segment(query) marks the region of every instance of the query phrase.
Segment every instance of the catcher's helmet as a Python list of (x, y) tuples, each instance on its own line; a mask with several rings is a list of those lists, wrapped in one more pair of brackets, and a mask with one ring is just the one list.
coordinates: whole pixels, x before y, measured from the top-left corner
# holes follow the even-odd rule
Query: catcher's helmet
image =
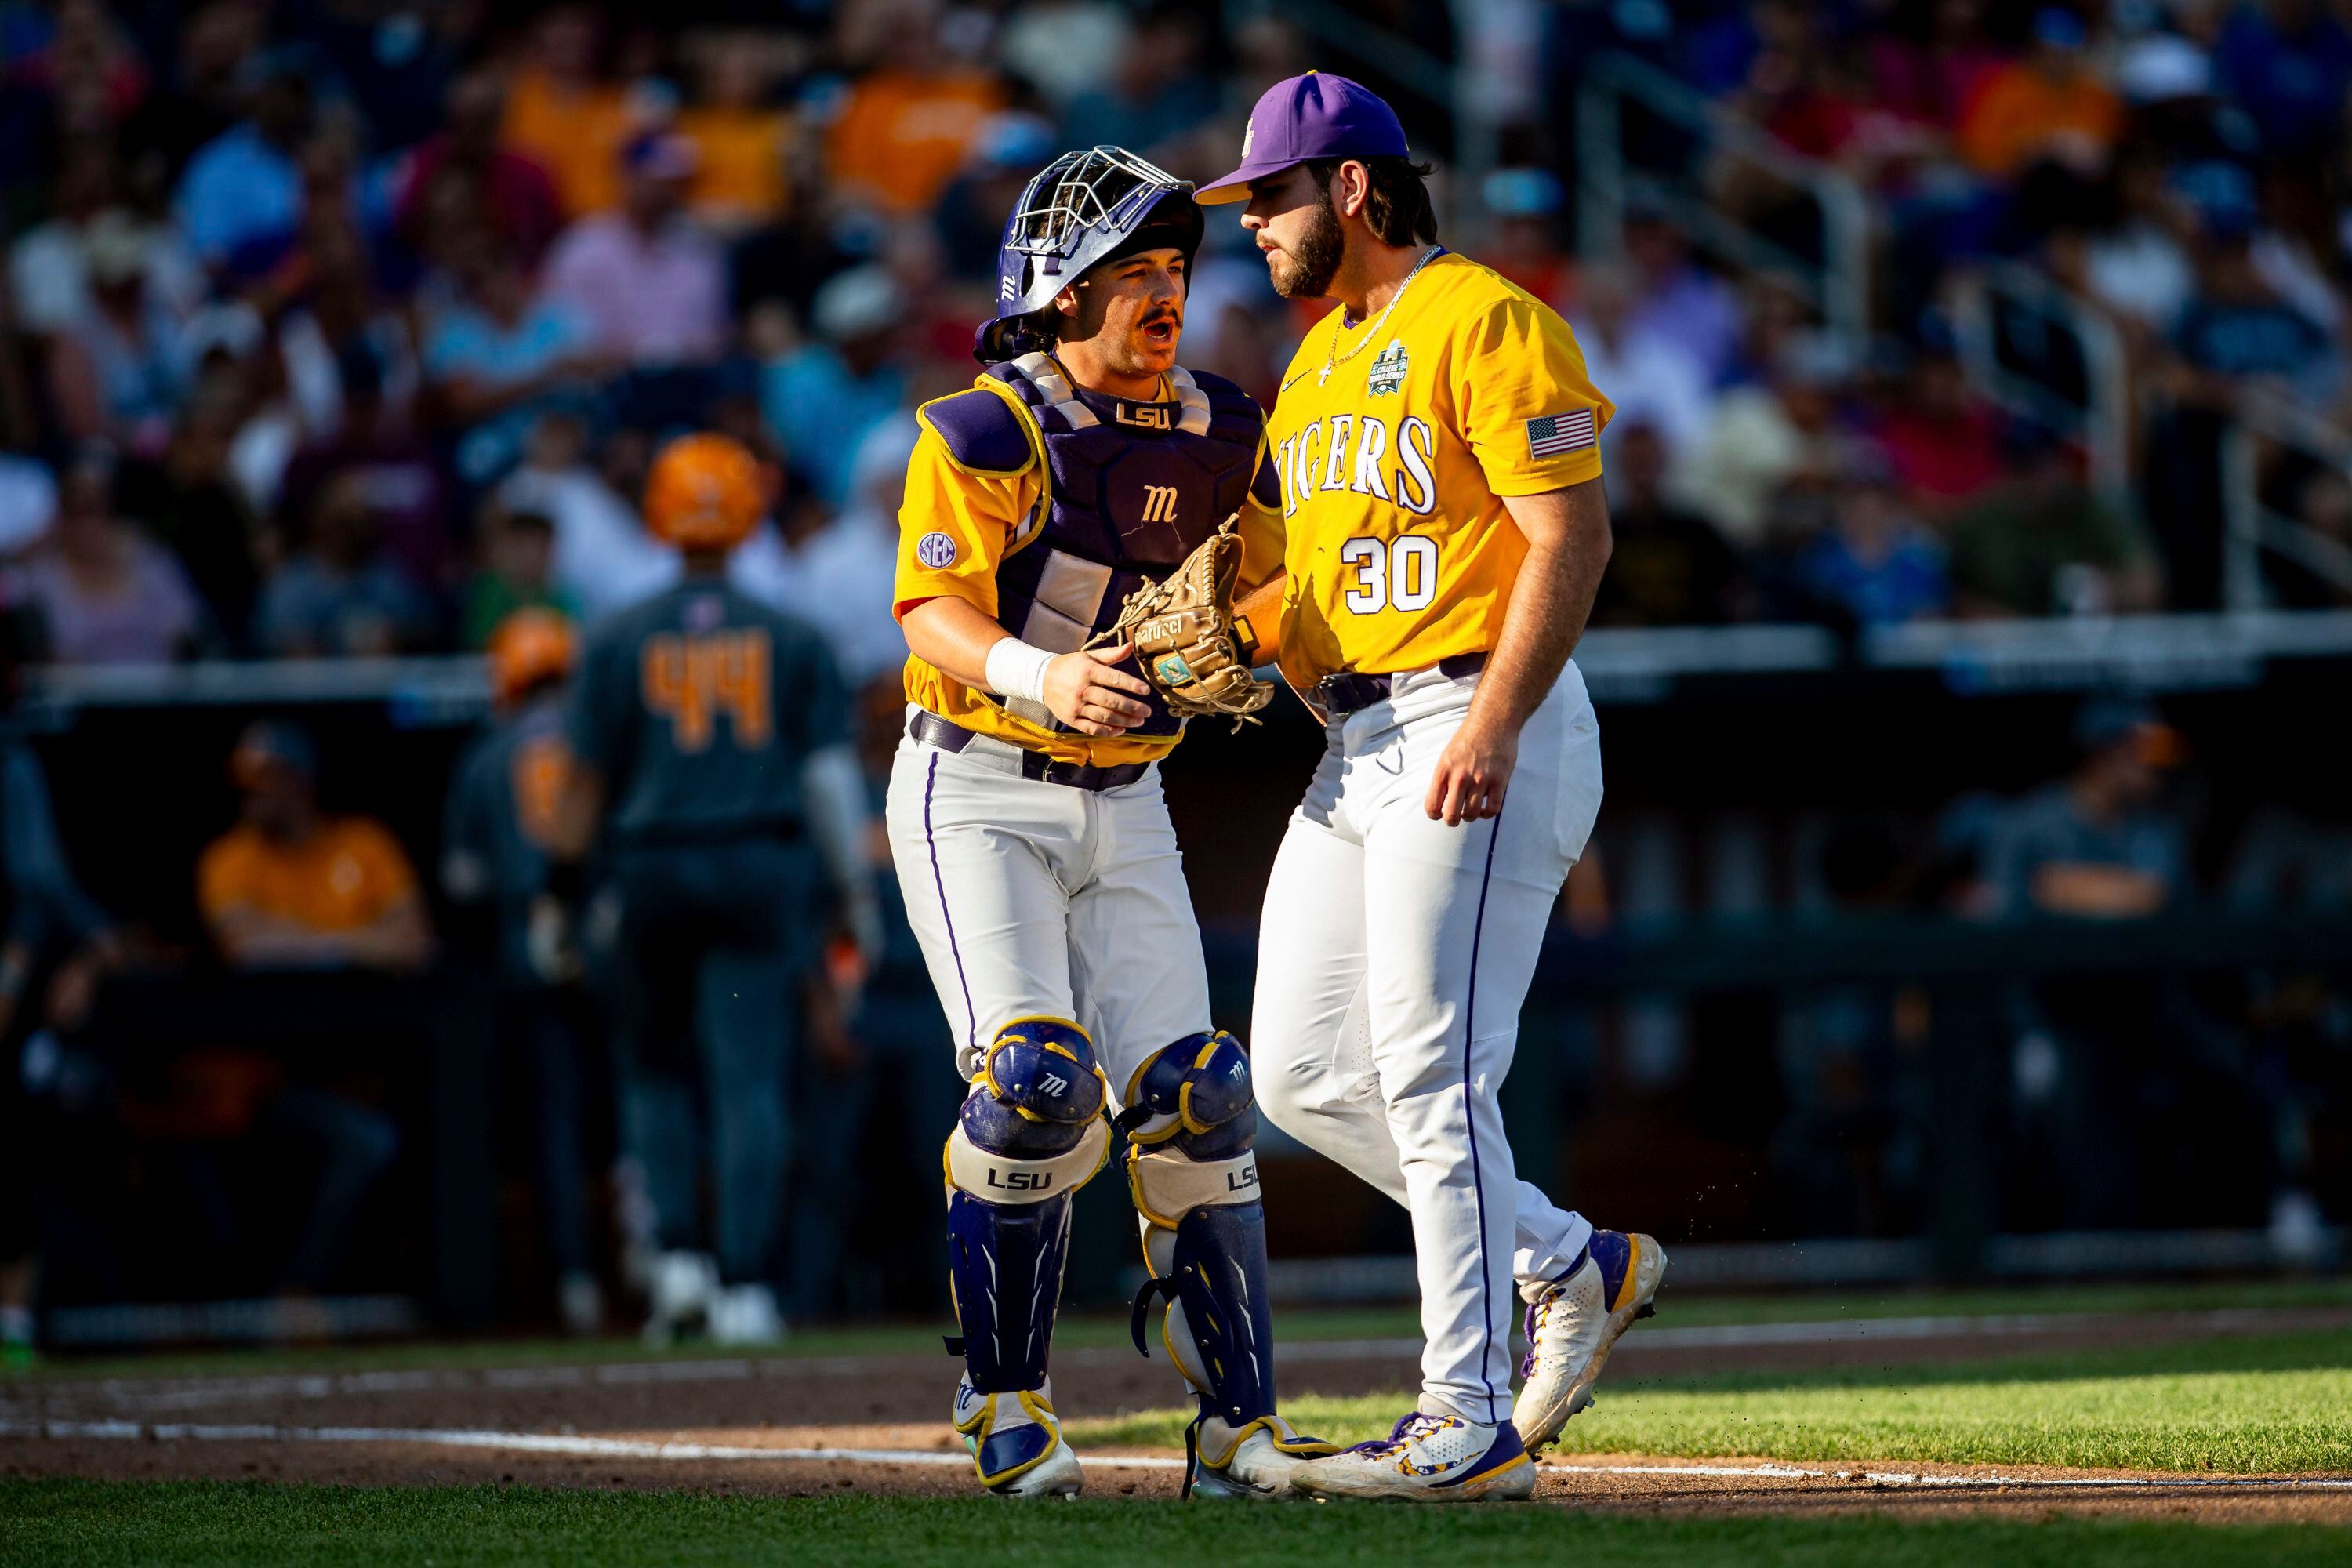
[(993, 363), (1051, 346), (1052, 333), (1036, 317), (1060, 292), (1098, 264), (1148, 249), (1171, 246), (1182, 251), (1188, 268), (1203, 234), (1203, 216), (1192, 196), (1193, 187), (1121, 147), (1102, 145), (1059, 156), (1026, 184), (1006, 225), (1000, 248), (996, 316), (978, 331), (973, 353), (982, 363)]
[(544, 607), (525, 607), (509, 614), (498, 624), (488, 650), (494, 686), (499, 702), (510, 704), (544, 682), (563, 679), (571, 672), (576, 658), (577, 638), (571, 622), (560, 613)]
[(769, 503), (769, 488), (759, 461), (740, 444), (726, 437), (704, 433), (677, 437), (664, 447), (655, 460), (646, 485), (645, 516), (647, 528), (656, 537), (681, 549), (692, 551), (727, 550), (749, 537)]

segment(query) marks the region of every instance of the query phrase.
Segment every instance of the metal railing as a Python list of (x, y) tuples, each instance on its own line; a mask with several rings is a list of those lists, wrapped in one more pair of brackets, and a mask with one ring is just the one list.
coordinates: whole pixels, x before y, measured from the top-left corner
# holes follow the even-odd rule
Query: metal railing
[[(2090, 456), (2092, 483), (2104, 494), (2121, 498), (2131, 489), (2134, 407), (2126, 353), (2119, 331), (2098, 308), (2027, 265), (2004, 262), (1972, 271), (1961, 279), (1956, 300), (1954, 325), (1963, 367), (1981, 392), (2000, 405), (2083, 444)], [(2083, 383), (2079, 398), (2029, 374), (2003, 352), (2023, 335), (2071, 340), (2079, 359)]]
[(2352, 595), (2352, 548), (2269, 506), (2263, 493), (2263, 447), (2294, 452), (2352, 480), (2352, 439), (2330, 424), (2269, 394), (2249, 391), (2234, 402), (2221, 438), (2221, 475), (2224, 531), (2222, 602), (2233, 610), (2260, 610), (2269, 604), (2263, 569), (2265, 554), (2281, 556)]
[[(1580, 238), (1586, 254), (1611, 258), (1622, 250), (1626, 213), (1636, 202), (1662, 214), (1700, 247), (1743, 270), (1786, 273), (1795, 280), (1832, 331), (1857, 353), (1868, 344), (1872, 323), (1873, 218), (1870, 200), (1858, 184), (1832, 167), (1804, 157), (1663, 71), (1625, 55), (1606, 52), (1583, 66), (1577, 105)], [(1809, 196), (1821, 213), (1822, 257), (1810, 258), (1718, 207), (1698, 190), (1691, 169), (1664, 170), (1633, 167), (1625, 157), (1623, 134), (1628, 106), (1633, 106), (1688, 133), (1706, 154), (1737, 160)]]
[[(2122, 685), (2150, 690), (2189, 690), (2254, 683), (2272, 660), (2352, 658), (2352, 610), (2264, 611), (1917, 622), (1868, 628), (1852, 645), (1827, 627), (1804, 624), (1593, 629), (1580, 643), (1574, 657), (1596, 699), (1630, 706), (1664, 700), (1680, 679), (1733, 677), (1823, 679), (1847, 668), (1889, 673), (1935, 671), (1959, 692), (2086, 690)], [(398, 658), (37, 668), (26, 670), (18, 714), (34, 731), (66, 729), (82, 712), (180, 708), (320, 708), (337, 705), (381, 705), (405, 729), (472, 723), (491, 710), (488, 664), (478, 655)]]

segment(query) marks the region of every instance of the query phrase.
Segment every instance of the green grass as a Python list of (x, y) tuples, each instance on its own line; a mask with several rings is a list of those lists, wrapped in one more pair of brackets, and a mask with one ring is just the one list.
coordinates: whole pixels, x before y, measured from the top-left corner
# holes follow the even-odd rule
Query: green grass
[[(2291, 1335), (2209, 1339), (2158, 1347), (2121, 1347), (2062, 1355), (1898, 1368), (1639, 1378), (1631, 1361), (1618, 1363), (1592, 1408), (1569, 1426), (1566, 1450), (1828, 1460), (1933, 1461), (2225, 1472), (2352, 1471), (2352, 1330)], [(1286, 1403), (1286, 1413), (1304, 1429), (1352, 1442), (1383, 1433), (1411, 1397), (1402, 1394), (1348, 1399), (1301, 1398)], [(1168, 1410), (1071, 1426), (1073, 1441), (1100, 1449), (1178, 1444), (1189, 1413)]]
[[(1895, 1317), (2242, 1309), (2352, 1308), (2352, 1279), (2297, 1281), (2221, 1281), (1958, 1291), (1887, 1289), (1795, 1294), (1688, 1296), (1667, 1291), (1660, 1321), (1677, 1327)], [(696, 1345), (654, 1352), (633, 1339), (517, 1339), (292, 1349), (271, 1347), (154, 1355), (50, 1358), (22, 1376), (53, 1379), (478, 1368), (739, 1356), (745, 1352)], [(762, 1355), (826, 1356), (934, 1352), (947, 1323), (900, 1322), (846, 1326), (816, 1325)], [(1419, 1333), (1418, 1316), (1411, 1307), (1286, 1310), (1276, 1320), (1281, 1337), (1302, 1341), (1413, 1337)], [(1065, 1316), (1055, 1334), (1058, 1348), (1109, 1348), (1128, 1344), (1127, 1313), (1076, 1314)]]
[(0, 1481), (0, 1564), (72, 1568), (165, 1562), (181, 1564), (483, 1565), (562, 1563), (602, 1568), (630, 1565), (830, 1563), (883, 1565), (1198, 1563), (1223, 1568), (1286, 1568), (1379, 1560), (1487, 1564), (1607, 1563), (1613, 1568), (1698, 1568), (1706, 1564), (1854, 1564), (1875, 1568), (1997, 1563), (2008, 1568), (2105, 1568), (2110, 1564), (2339, 1564), (2352, 1557), (2352, 1531), (2315, 1526), (2213, 1526), (2059, 1517), (2034, 1522), (1953, 1518), (1913, 1521), (1891, 1515), (1664, 1517), (1535, 1508), (1432, 1509), (1373, 1506), (1228, 1508), (1109, 1500), (1013, 1507), (991, 1500), (896, 1500), (846, 1495), (795, 1500), (465, 1488), (422, 1489), (294, 1489), (260, 1485)]

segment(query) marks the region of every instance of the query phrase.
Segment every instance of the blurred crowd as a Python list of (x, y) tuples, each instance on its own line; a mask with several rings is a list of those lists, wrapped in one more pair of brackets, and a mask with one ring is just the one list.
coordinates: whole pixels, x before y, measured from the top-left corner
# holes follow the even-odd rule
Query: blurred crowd
[[(968, 9), (914, 0), (780, 8), (760, 25), (664, 26), (614, 7), (220, 1), (191, 7), (64, 0), (0, 6), (0, 204), (9, 238), (0, 333), (0, 591), (44, 628), (39, 658), (70, 666), (205, 657), (310, 658), (480, 649), (501, 614), (533, 604), (591, 618), (674, 579), (677, 557), (646, 535), (635, 505), (649, 450), (679, 428), (720, 428), (783, 466), (791, 484), (736, 570), (740, 585), (825, 629), (854, 681), (886, 672), (904, 656), (887, 605), (898, 491), (917, 403), (968, 383), (971, 327), (987, 314), (1002, 218), (1025, 178), (1064, 145), (1115, 139), (1175, 163), (1206, 163), (1259, 84), (1293, 68), (1297, 39), (1276, 25), (1228, 40), (1195, 7), (1040, 5)], [(1216, 291), (1270, 304), (1260, 268), (1234, 263), (1196, 299), (1191, 360), (1218, 364)], [(1241, 329), (1223, 346), (1265, 383), (1268, 344)]]
[[(2348, 426), (2346, 287), (2352, 274), (2352, 11), (2326, 0), (2119, 0), (2074, 5), (1991, 0), (1700, 3), (1566, 6), (1552, 13), (1545, 79), (1565, 89), (1594, 52), (1622, 50), (1663, 69), (1801, 158), (1852, 179), (1871, 205), (1877, 342), (1845, 363), (1820, 349), (1771, 276), (1721, 279), (1688, 263), (1673, 231), (1637, 213), (1625, 269), (1585, 274), (1570, 312), (1606, 367), (1598, 383), (1621, 403), (1619, 446), (1642, 426), (1662, 442), (1673, 478), (1634, 559), (1665, 561), (1680, 602), (1624, 609), (1628, 619), (1714, 613), (1727, 583), (1735, 614), (1876, 622), (1939, 614), (2053, 614), (2215, 606), (2222, 590), (2215, 426), (2230, 414), (2265, 403), (2340, 433)], [(1960, 282), (1991, 263), (2021, 264), (2069, 290), (2122, 342), (2135, 433), (2133, 493), (2099, 497), (2072, 486), (2048, 437), (1973, 397), (1953, 358)], [(1812, 207), (1774, 174), (1654, 132), (1633, 142), (1629, 155), (1686, 180), (1720, 211), (1798, 256), (1823, 254)], [(2341, 467), (2293, 456), (2265, 466), (2263, 502), (2338, 546), (2352, 541)], [(2062, 328), (2024, 321), (1999, 347), (2063, 396), (2082, 392), (2085, 355)], [(2274, 574), (2267, 596), (2284, 608), (2352, 604), (2352, 585), (2290, 566)], [(1533, 212), (1551, 195), (1534, 165), (1509, 189)], [(1556, 99), (1550, 143), (1572, 141), (1572, 94)]]
[[(745, 587), (824, 626), (856, 680), (885, 671), (902, 650), (887, 610), (896, 480), (917, 403), (965, 382), (1003, 214), (1024, 178), (1061, 147), (1115, 140), (1185, 174), (1223, 166), (1248, 102), (1315, 47), (1277, 18), (1220, 30), (1202, 6), (1088, 0), (982, 5), (862, 0), (660, 26), (619, 5), (16, 0), (0, 7), (0, 214), (9, 237), (0, 331), (0, 592), (46, 627), (42, 656), (61, 665), (478, 649), (504, 611), (536, 603), (590, 617), (668, 581), (677, 561), (644, 533), (634, 505), (648, 452), (664, 434), (698, 424), (754, 442), (793, 481), (738, 572)], [(1503, 162), (1457, 209), (1485, 214), (1475, 252), (1569, 313), (1618, 416), (1606, 443), (1622, 540), (1598, 620), (1617, 626), (2121, 612), (2215, 602), (2220, 524), (2163, 430), (2135, 494), (2094, 492), (2080, 451), (1975, 392), (1954, 351), (1949, 282), (1988, 258), (2021, 258), (2080, 290), (2125, 329), (2139, 384), (2182, 421), (2259, 386), (2330, 419), (2341, 412), (2352, 30), (2312, 0), (2127, 0), (2074, 9), (1960, 0), (1856, 0), (1827, 5), (1715, 3), (1504, 7), (1536, 47), (1497, 52), (1486, 11), (1465, 37), (1494, 58)], [(1792, 278), (1723, 268), (1657, 211), (1633, 210), (1622, 258), (1582, 262), (1572, 225), (1576, 70), (1601, 48), (1642, 55), (1873, 193), (1886, 305), (1869, 345), (1831, 337)], [(1185, 357), (1266, 396), (1309, 317), (1276, 300), (1237, 232), (1213, 223), (1190, 300)], [(2352, 539), (2352, 488), (2308, 463), (2280, 475), (2275, 502), (2329, 536)], [(1729, 166), (1686, 171), (1724, 211), (1773, 234), (1790, 192)], [(1379, 5), (1371, 22), (1448, 52), (1456, 39)], [(2339, 586), (2297, 576), (2282, 603), (2339, 603)], [(1415, 133), (1444, 161), (1452, 126), (1424, 108)]]

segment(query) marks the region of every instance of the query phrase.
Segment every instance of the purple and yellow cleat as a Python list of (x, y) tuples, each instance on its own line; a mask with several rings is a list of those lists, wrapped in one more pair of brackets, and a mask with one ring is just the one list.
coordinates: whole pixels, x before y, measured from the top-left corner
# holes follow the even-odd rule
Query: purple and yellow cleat
[(1291, 1477), (1295, 1489), (1318, 1500), (1339, 1498), (1388, 1499), (1430, 1502), (1524, 1500), (1535, 1491), (1536, 1468), (1516, 1429), (1508, 1422), (1491, 1426), (1415, 1411), (1398, 1421), (1388, 1438), (1360, 1444), (1327, 1458), (1300, 1464)]
[(1568, 1420), (1586, 1408), (1614, 1344), (1635, 1321), (1651, 1316), (1667, 1261), (1662, 1247), (1649, 1236), (1595, 1230), (1580, 1262), (1528, 1300), (1526, 1327), (1530, 1348), (1521, 1365), (1523, 1384), (1513, 1409), (1513, 1422), (1530, 1453), (1556, 1442)]

